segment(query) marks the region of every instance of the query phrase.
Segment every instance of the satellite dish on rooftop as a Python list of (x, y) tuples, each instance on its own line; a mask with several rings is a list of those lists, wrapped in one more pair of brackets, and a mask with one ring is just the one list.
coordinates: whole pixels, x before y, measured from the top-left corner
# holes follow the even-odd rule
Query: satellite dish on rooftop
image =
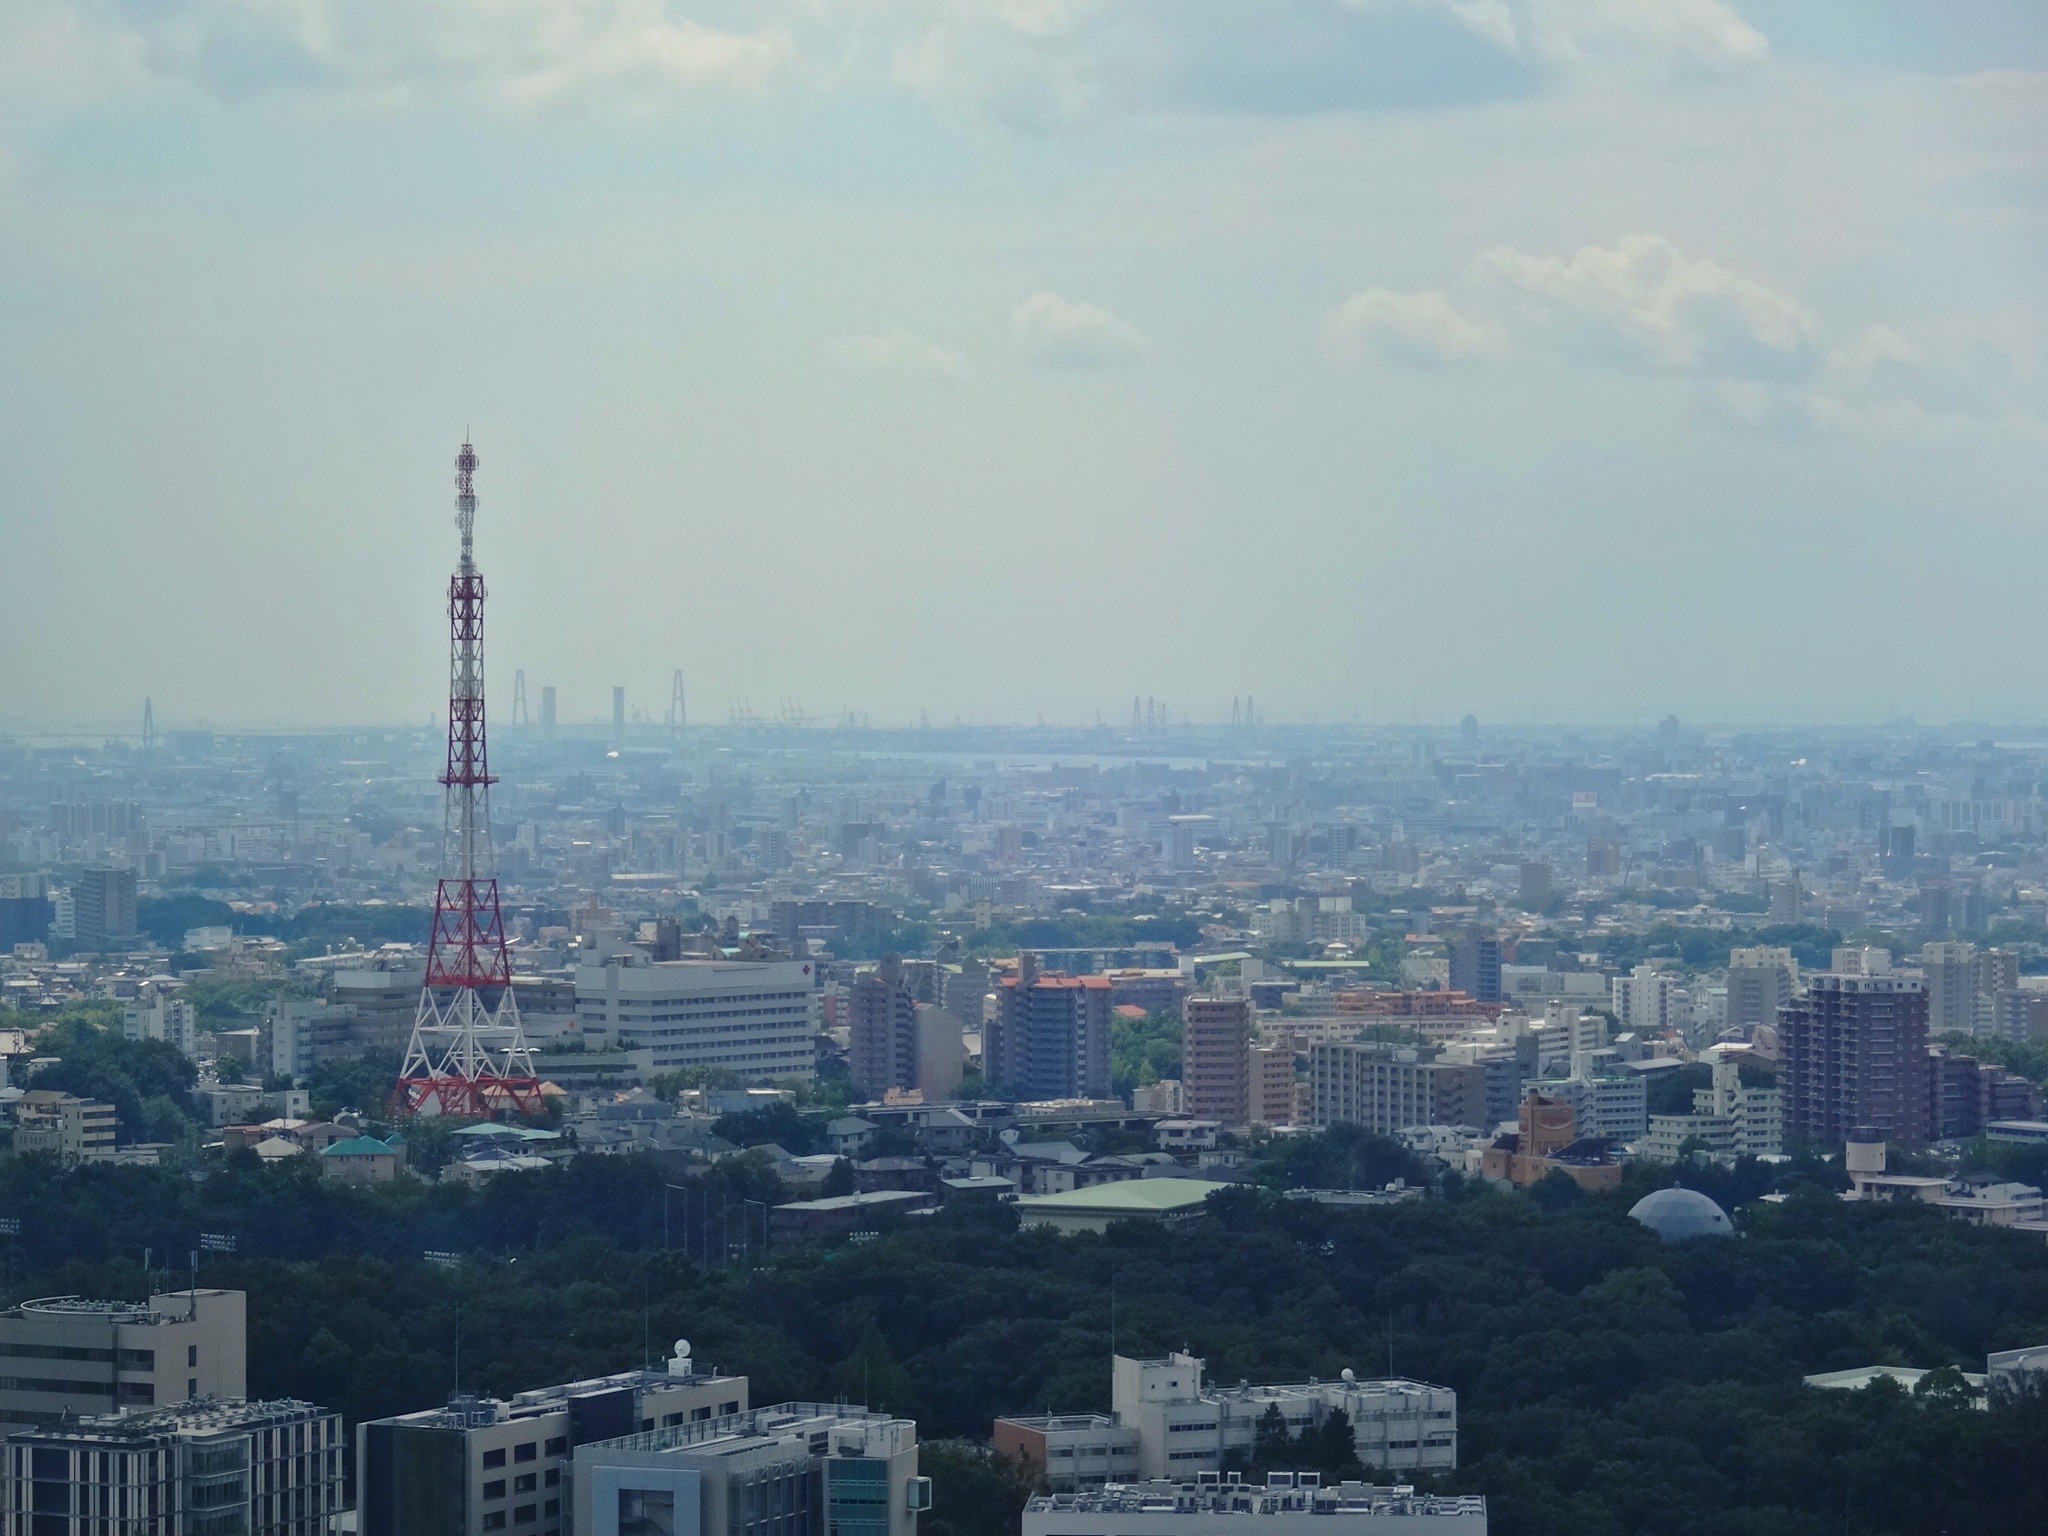
[(1007, 1147), (1014, 1147), (1020, 1139), (1018, 1130), (1014, 1127), (1003, 1129), (998, 1139)]

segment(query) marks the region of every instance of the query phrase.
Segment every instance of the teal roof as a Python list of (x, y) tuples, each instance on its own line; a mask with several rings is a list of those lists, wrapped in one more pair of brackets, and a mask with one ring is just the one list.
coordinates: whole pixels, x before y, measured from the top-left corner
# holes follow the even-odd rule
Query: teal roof
[(373, 1137), (365, 1135), (335, 1143), (324, 1149), (320, 1155), (324, 1157), (349, 1156), (395, 1156), (397, 1148)]
[(1115, 1182), (1056, 1194), (1023, 1197), (1016, 1202), (1022, 1214), (1037, 1210), (1062, 1211), (1105, 1211), (1135, 1214), (1152, 1214), (1184, 1210), (1202, 1204), (1210, 1194), (1232, 1186), (1223, 1182), (1183, 1178), (1143, 1178)]

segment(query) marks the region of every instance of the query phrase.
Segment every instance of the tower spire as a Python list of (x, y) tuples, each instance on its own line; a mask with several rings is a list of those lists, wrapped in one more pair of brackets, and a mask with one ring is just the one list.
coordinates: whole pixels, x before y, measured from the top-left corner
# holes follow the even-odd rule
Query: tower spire
[(437, 888), (425, 983), (395, 1097), (407, 1112), (481, 1117), (507, 1111), (536, 1116), (542, 1108), (538, 1083), (518, 1015), (490, 842), (488, 765), (483, 662), (484, 585), (474, 559), (476, 453), (466, 437), (456, 460), (460, 558), (449, 588), (451, 647), (447, 759), (439, 781), (445, 788), (442, 872)]

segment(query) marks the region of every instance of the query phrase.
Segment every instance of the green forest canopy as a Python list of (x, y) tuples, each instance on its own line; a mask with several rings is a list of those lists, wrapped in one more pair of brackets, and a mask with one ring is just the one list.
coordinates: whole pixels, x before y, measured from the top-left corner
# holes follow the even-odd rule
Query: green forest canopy
[[(308, 1164), (266, 1168), (246, 1153), (199, 1181), (161, 1170), (0, 1165), (0, 1212), (22, 1219), (13, 1292), (140, 1293), (140, 1251), (185, 1252), (199, 1229), (236, 1233), (242, 1248), (201, 1277), (250, 1292), (252, 1391), (313, 1397), (356, 1419), (435, 1404), (452, 1385), (451, 1340), (460, 1327), (464, 1387), (498, 1394), (621, 1367), (640, 1359), (645, 1338), (692, 1337), (702, 1357), (754, 1377), (756, 1401), (872, 1393), (879, 1406), (916, 1416), (926, 1437), (985, 1437), (997, 1413), (1106, 1406), (1113, 1284), (1116, 1338), (1125, 1350), (1195, 1349), (1218, 1380), (1289, 1379), (1382, 1367), (1391, 1327), (1395, 1369), (1460, 1392), (1461, 1469), (1443, 1485), (1488, 1494), (1499, 1536), (1980, 1533), (2048, 1529), (2048, 1410), (2036, 1402), (1989, 1414), (1885, 1393), (1819, 1393), (1800, 1386), (1801, 1373), (1885, 1362), (1978, 1369), (1987, 1350), (2048, 1341), (2048, 1246), (2028, 1235), (1974, 1228), (1921, 1208), (1845, 1204), (1804, 1175), (1785, 1204), (1746, 1206), (1739, 1240), (1664, 1246), (1625, 1214), (1657, 1173), (1644, 1168), (1618, 1197), (1514, 1196), (1455, 1184), (1449, 1196), (1372, 1211), (1335, 1210), (1244, 1190), (1218, 1197), (1211, 1220), (1180, 1232), (1124, 1225), (1099, 1238), (1019, 1233), (1009, 1209), (960, 1205), (857, 1246), (796, 1249), (753, 1271), (706, 1263), (748, 1226), (746, 1201), (778, 1198), (773, 1178), (743, 1161), (723, 1164), (676, 1197), (659, 1160), (603, 1156), (470, 1188), (412, 1183), (362, 1189), (321, 1182)], [(957, 1485), (948, 1536), (1014, 1533), (1014, 1480), (974, 1456), (934, 1451), (941, 1507)], [(1330, 1154), (1368, 1179), (1400, 1164), (1356, 1138)], [(1770, 1179), (1753, 1165), (1716, 1186), (1729, 1199)], [(427, 1248), (469, 1255), (460, 1273), (425, 1264)], [(1311, 1149), (1301, 1173), (1320, 1179), (1344, 1175)]]

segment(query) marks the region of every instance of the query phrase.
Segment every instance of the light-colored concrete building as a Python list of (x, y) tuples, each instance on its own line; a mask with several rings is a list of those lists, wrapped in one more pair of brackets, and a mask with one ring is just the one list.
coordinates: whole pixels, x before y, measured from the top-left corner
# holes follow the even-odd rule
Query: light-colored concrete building
[(573, 1526), (577, 1536), (654, 1536), (654, 1532), (700, 1536), (915, 1536), (919, 1514), (931, 1507), (931, 1482), (919, 1473), (916, 1423), (844, 1404), (786, 1403), (777, 1406), (669, 1426), (578, 1446), (573, 1457)]
[(565, 1481), (572, 1451), (596, 1441), (674, 1430), (744, 1413), (749, 1401), (745, 1376), (725, 1376), (695, 1362), (681, 1340), (667, 1370), (630, 1372), (529, 1391), (507, 1400), (458, 1397), (449, 1406), (360, 1424), (356, 1435), (358, 1528), (362, 1536), (551, 1536), (594, 1528), (568, 1523)]
[(42, 1425), (64, 1419), (162, 1407), (195, 1399), (236, 1400), (246, 1396), (246, 1300), (243, 1292), (203, 1288), (153, 1295), (147, 1303), (97, 1300), (68, 1296), (27, 1301), (0, 1314), (0, 1429)]
[(1055, 1490), (1157, 1478), (1182, 1478), (1220, 1471), (1226, 1454), (1252, 1452), (1260, 1419), (1275, 1408), (1295, 1436), (1342, 1409), (1350, 1420), (1359, 1461), (1371, 1470), (1448, 1470), (1457, 1466), (1456, 1394), (1452, 1389), (1401, 1378), (1359, 1379), (1347, 1370), (1334, 1380), (1287, 1384), (1217, 1387), (1204, 1382), (1205, 1361), (1189, 1353), (1179, 1352), (1160, 1358), (1114, 1357), (1111, 1413), (1008, 1417), (995, 1421), (995, 1447), (1041, 1470)]
[(1641, 1148), (1644, 1155), (1664, 1161), (1677, 1161), (1687, 1143), (1695, 1144), (1712, 1157), (1775, 1156), (1783, 1151), (1783, 1114), (1781, 1093), (1774, 1087), (1745, 1088), (1741, 1083), (1737, 1061), (1718, 1056), (1712, 1061), (1712, 1086), (1695, 1091), (1692, 1114), (1649, 1116), (1648, 1131)]
[(1486, 1502), (1481, 1496), (1418, 1494), (1412, 1487), (1347, 1482), (1323, 1487), (1318, 1474), (1275, 1472), (1261, 1486), (1239, 1481), (1235, 1475), (1197, 1480), (1155, 1480), (1078, 1492), (1034, 1496), (1025, 1507), (1020, 1536), (1404, 1536), (1487, 1536)]
[(199, 1037), (195, 1010), (189, 1002), (168, 987), (147, 983), (136, 998), (126, 1004), (123, 1011), (122, 1032), (131, 1041), (159, 1041), (170, 1044), (189, 1059), (195, 1056)]
[(56, 1090), (29, 1089), (16, 1104), (13, 1150), (18, 1154), (41, 1153), (57, 1157), (65, 1163), (95, 1163), (115, 1160), (116, 1107)]
[(602, 964), (580, 967), (575, 981), (578, 1025), (591, 1050), (612, 1046), (643, 1057), (643, 1072), (658, 1073), (693, 1067), (727, 1070), (750, 1082), (810, 1081), (816, 1065), (816, 1030), (812, 1021), (813, 966), (807, 961), (686, 960), (637, 963), (632, 955), (613, 955)]
[[(340, 1415), (303, 1401), (223, 1402), (208, 1398), (147, 1410), (55, 1422), (13, 1434), (0, 1449), (0, 1530), (6, 1536), (97, 1536), (112, 1532), (231, 1533), (235, 1536), (326, 1536), (343, 1505), (343, 1438)], [(62, 1511), (52, 1511), (52, 1489), (63, 1487)]]
[(1723, 1017), (1723, 1027), (1746, 1034), (1760, 1026), (1776, 1026), (1778, 1008), (1789, 1001), (1798, 987), (1798, 964), (1788, 948), (1757, 946), (1732, 949), (1727, 972)]
[(1287, 1043), (1253, 1045), (1249, 1051), (1248, 1085), (1250, 1101), (1249, 1118), (1254, 1125), (1283, 1126), (1296, 1124), (1301, 1112), (1294, 1051)]

